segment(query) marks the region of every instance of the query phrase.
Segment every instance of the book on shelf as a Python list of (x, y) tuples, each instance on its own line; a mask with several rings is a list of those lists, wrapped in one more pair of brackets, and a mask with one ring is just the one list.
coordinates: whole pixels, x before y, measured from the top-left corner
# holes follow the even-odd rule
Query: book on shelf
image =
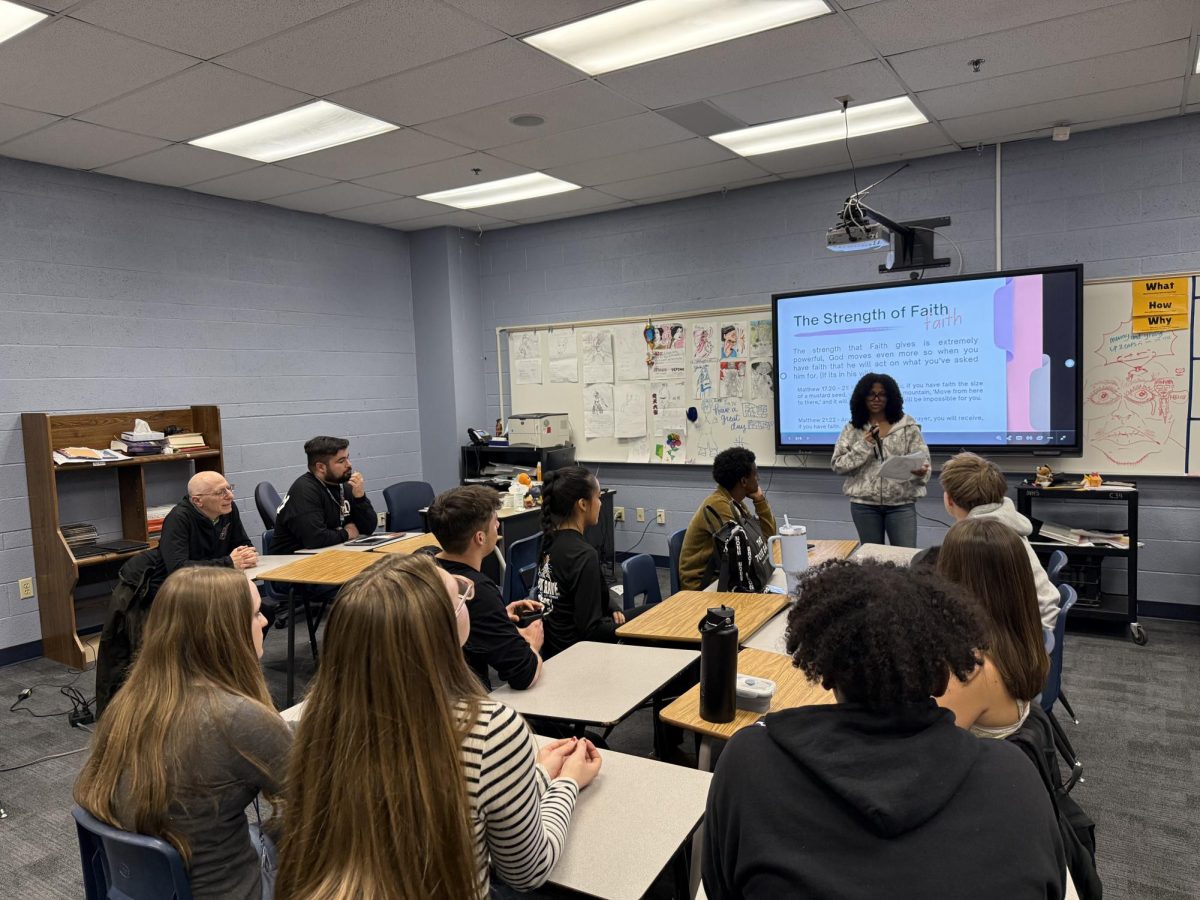
[(1055, 523), (1042, 521), (1039, 531), (1039, 539), (1074, 546), (1100, 545), (1123, 549), (1129, 549), (1129, 536), (1125, 533), (1073, 528)]
[(179, 433), (166, 436), (166, 440), (169, 446), (177, 450), (207, 449), (204, 437), (201, 433)]
[(122, 439), (114, 439), (109, 443), (112, 450), (127, 453), (132, 456), (153, 455), (163, 453), (166, 446), (165, 442), (161, 440), (138, 441)]
[(129, 459), (125, 454), (118, 452), (119, 448), (97, 449), (82, 447), (67, 447), (52, 451), (52, 459), (56, 464), (61, 465), (76, 463), (99, 463)]

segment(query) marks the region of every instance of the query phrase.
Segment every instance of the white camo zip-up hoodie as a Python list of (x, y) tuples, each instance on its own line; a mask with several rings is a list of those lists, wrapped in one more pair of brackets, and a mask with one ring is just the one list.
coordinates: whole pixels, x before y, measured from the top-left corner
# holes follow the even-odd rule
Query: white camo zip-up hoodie
[(832, 468), (835, 473), (845, 475), (843, 492), (852, 502), (889, 506), (908, 504), (925, 495), (930, 473), (902, 481), (884, 478), (879, 473), (884, 459), (895, 456), (923, 452), (928, 461), (929, 451), (923, 438), (919, 424), (904, 413), (880, 443), (878, 454), (875, 447), (866, 442), (864, 430), (848, 422), (839, 436), (832, 457)]

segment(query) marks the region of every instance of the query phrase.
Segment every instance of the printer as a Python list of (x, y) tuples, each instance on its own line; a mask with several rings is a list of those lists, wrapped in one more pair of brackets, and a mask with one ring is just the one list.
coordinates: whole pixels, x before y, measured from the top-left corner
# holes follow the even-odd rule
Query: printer
[(541, 448), (553, 447), (570, 444), (570, 426), (568, 413), (540, 413), (513, 414), (509, 416), (507, 429), (509, 445), (523, 445)]

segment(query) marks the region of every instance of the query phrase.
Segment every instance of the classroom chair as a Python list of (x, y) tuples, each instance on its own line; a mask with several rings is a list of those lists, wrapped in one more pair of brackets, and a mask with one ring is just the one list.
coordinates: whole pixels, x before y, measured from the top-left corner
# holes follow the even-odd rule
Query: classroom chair
[[(649, 606), (658, 603), (662, 600), (656, 565), (652, 556), (648, 554), (638, 554), (621, 562), (622, 573), (623, 595), (623, 609), (641, 605)], [(644, 604), (637, 603), (637, 598), (645, 596)]]
[(386, 529), (391, 532), (426, 532), (420, 511), (431, 505), (435, 499), (435, 494), (431, 484), (421, 481), (404, 481), (389, 486), (382, 493), (387, 508)]
[(505, 556), (505, 572), (502, 590), (502, 597), (505, 604), (530, 597), (534, 591), (541, 538), (540, 533), (512, 542), (508, 547)]
[[(316, 635), (324, 609), (323, 604), (314, 620), (306, 595), (302, 590), (298, 590), (296, 607), (303, 609), (309, 636), (310, 649), (315, 663), (318, 657), (318, 651)], [(292, 586), (283, 584), (279, 590), (269, 581), (259, 582), (260, 596), (274, 604), (276, 611), (276, 615), (287, 607), (288, 599), (287, 590)], [(271, 556), (274, 529), (266, 529), (261, 536), (262, 556)]]
[(1039, 702), (1051, 722), (1060, 751), (1073, 767), (1078, 764), (1077, 757), (1064, 729), (1053, 714), (1053, 705), (1061, 700), (1061, 679), (1064, 648), (1065, 626), (1067, 614), (1077, 599), (1077, 593), (1070, 584), (1059, 585), (1060, 597), (1059, 613), (1054, 626), (1054, 646), (1050, 656), (1050, 669)]
[(272, 530), (275, 526), (277, 512), (282, 503), (281, 498), (271, 482), (264, 481), (257, 484), (254, 493), (255, 504), (265, 527)]
[(679, 564), (683, 543), (686, 533), (686, 529), (681, 529), (672, 533), (668, 539), (669, 565), (669, 581), (670, 591), (672, 595), (679, 592), (680, 588), (679, 573)]
[(1061, 550), (1055, 550), (1050, 555), (1046, 564), (1045, 569), (1047, 575), (1050, 581), (1057, 586), (1059, 583), (1059, 577), (1062, 570), (1066, 565), (1068, 561), (1067, 555)]
[(71, 811), (77, 827), (86, 900), (192, 900), (190, 882), (179, 853), (167, 842), (157, 838), (124, 831), (100, 822), (76, 804)]

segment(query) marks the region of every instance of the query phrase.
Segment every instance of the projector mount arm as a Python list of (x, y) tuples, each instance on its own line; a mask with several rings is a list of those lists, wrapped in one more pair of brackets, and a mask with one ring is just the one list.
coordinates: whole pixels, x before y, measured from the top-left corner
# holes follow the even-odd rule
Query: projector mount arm
[(934, 229), (950, 225), (952, 220), (948, 217), (912, 220), (901, 223), (892, 219), (863, 203), (862, 198), (872, 189), (907, 167), (907, 163), (878, 181), (848, 197), (840, 214), (840, 226), (847, 228), (853, 226), (864, 227), (872, 220), (882, 225), (891, 232), (893, 245), (888, 265), (879, 265), (879, 273), (920, 270), (950, 266), (949, 257), (936, 258), (934, 254)]

